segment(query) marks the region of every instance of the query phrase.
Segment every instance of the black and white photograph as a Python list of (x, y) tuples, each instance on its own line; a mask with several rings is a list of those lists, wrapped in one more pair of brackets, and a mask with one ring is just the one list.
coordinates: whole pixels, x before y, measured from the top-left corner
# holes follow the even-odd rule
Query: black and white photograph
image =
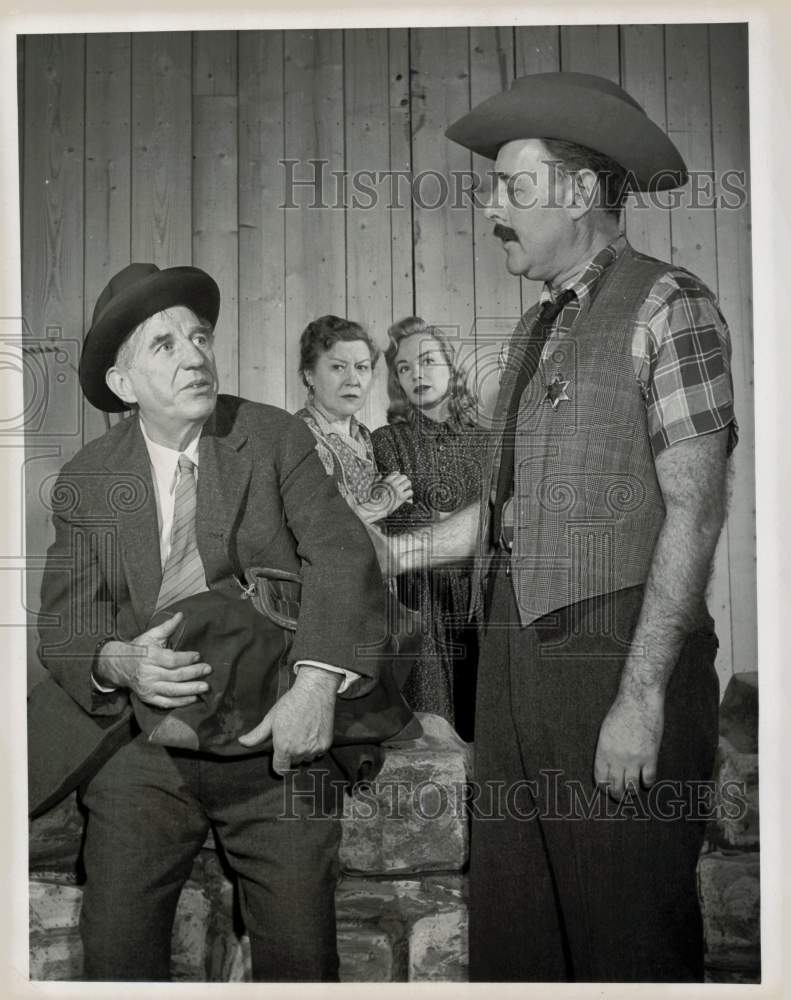
[(766, 21), (710, 15), (562, 16), (510, 8), (495, 22), (471, 7), (435, 20), (229, 17), (221, 28), (190, 19), (16, 26), (16, 197), (18, 311), (3, 305), (3, 382), (12, 385), (0, 431), (19, 539), (4, 558), (5, 620), (21, 641), (17, 676), (27, 678), (10, 812), (27, 833), (13, 879), (25, 881), (21, 983), (139, 983), (144, 996), (168, 983), (692, 984), (779, 987), (763, 935), (779, 890), (764, 853), (780, 834), (777, 802), (762, 825), (768, 719), (779, 716), (770, 632), (758, 627), (775, 600), (761, 575), (776, 564), (756, 488), (778, 361), (753, 303), (761, 279), (756, 176), (764, 180)]

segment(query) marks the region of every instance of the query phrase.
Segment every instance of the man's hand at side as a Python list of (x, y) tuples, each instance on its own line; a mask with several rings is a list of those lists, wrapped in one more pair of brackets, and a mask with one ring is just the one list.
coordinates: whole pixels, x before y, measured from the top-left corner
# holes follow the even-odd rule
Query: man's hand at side
[(620, 799), (627, 784), (650, 786), (657, 779), (657, 761), (663, 732), (665, 691), (684, 642), (701, 620), (708, 574), (725, 515), (727, 428), (676, 443), (657, 455), (655, 466), (667, 513), (655, 548), (640, 615), (620, 681), (618, 693), (601, 726), (594, 762), (594, 777), (615, 798)]
[(664, 692), (651, 689), (637, 695), (619, 693), (601, 725), (596, 755), (594, 776), (597, 783), (605, 786), (612, 797), (620, 800), (630, 785), (635, 789), (652, 785), (656, 779), (656, 766), (664, 725)]
[(162, 708), (176, 708), (191, 704), (209, 687), (203, 679), (212, 671), (209, 665), (199, 661), (199, 653), (192, 651), (174, 651), (164, 648), (165, 643), (181, 622), (183, 615), (179, 612), (159, 625), (146, 631), (131, 642), (113, 641), (106, 643), (99, 654), (94, 670), (94, 676), (99, 684), (131, 690), (145, 703)]
[(285, 775), (296, 763), (312, 760), (326, 751), (332, 742), (336, 693), (343, 679), (342, 675), (317, 667), (301, 666), (291, 689), (278, 700), (255, 729), (239, 737), (239, 743), (250, 748), (271, 737), (273, 742), (273, 768), (277, 774)]

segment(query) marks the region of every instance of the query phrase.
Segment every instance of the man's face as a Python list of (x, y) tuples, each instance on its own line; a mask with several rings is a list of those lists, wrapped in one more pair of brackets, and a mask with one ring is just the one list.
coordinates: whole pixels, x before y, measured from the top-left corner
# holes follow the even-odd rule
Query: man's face
[(185, 306), (176, 306), (156, 314), (139, 326), (119, 351), (115, 366), (108, 371), (107, 379), (109, 387), (126, 402), (138, 404), (141, 416), (148, 429), (158, 433), (162, 443), (181, 438), (189, 431), (202, 425), (214, 410), (218, 388), (217, 372), (213, 351), (213, 329)]
[(506, 267), (511, 274), (537, 280), (552, 281), (562, 268), (566, 250), (573, 236), (571, 220), (565, 208), (570, 194), (568, 177), (550, 162), (552, 158), (539, 139), (509, 141), (499, 150), (495, 165), (495, 179), (490, 204), (485, 210), (486, 217), (495, 223), (494, 235), (501, 240), (506, 256)]

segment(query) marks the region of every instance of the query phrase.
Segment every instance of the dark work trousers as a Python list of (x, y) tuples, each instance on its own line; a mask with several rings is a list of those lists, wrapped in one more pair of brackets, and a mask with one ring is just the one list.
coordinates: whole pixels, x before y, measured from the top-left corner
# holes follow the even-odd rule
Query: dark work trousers
[(493, 583), (479, 670), (474, 769), (478, 800), (473, 811), (470, 876), (470, 977), (472, 981), (701, 981), (703, 974), (703, 937), (696, 887), (696, 865), (704, 834), (705, 798), (717, 744), (719, 687), (714, 662), (717, 643), (710, 618), (687, 639), (668, 685), (657, 784), (618, 804), (594, 787), (593, 766), (600, 725), (613, 701), (643, 599), (643, 587), (630, 588), (564, 608), (524, 628), (519, 625), (510, 578), (500, 569)]
[(178, 897), (211, 824), (237, 876), (242, 917), (250, 936), (253, 978), (259, 981), (338, 981), (334, 895), (339, 871), (340, 813), (344, 778), (329, 756), (296, 770), (285, 780), (271, 771), (271, 755), (263, 754), (226, 758), (168, 750), (148, 743), (142, 735), (118, 751), (83, 790), (83, 801), (89, 812), (84, 849), (86, 880), (80, 924), (87, 980), (168, 980), (171, 934)]

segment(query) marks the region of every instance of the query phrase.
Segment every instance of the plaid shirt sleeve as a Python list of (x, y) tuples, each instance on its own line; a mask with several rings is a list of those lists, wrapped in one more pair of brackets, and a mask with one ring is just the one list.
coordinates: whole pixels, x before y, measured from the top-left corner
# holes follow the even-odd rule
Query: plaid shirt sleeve
[(633, 349), (636, 374), (646, 403), (650, 438), (654, 456), (675, 443), (729, 426), (728, 453), (734, 448), (738, 438), (733, 401), (733, 388), (730, 367), (731, 351), (729, 330), (712, 293), (696, 276), (676, 267), (656, 282), (640, 311), (635, 330)]

